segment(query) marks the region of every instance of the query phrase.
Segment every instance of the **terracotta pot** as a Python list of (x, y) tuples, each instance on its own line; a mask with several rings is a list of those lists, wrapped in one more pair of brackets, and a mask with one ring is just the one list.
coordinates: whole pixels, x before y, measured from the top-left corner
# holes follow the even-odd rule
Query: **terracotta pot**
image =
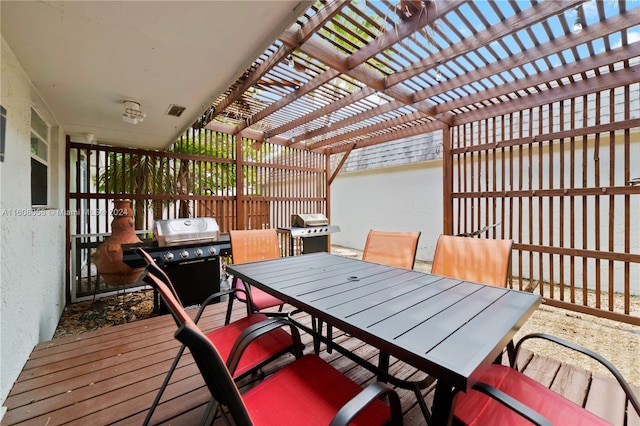
[(123, 255), (122, 244), (134, 244), (142, 242), (135, 233), (135, 229), (131, 204), (131, 200), (115, 200), (112, 214), (114, 218), (111, 225), (112, 229), (112, 234), (102, 243), (98, 246), (93, 258), (95, 264), (100, 274), (108, 285), (113, 286), (121, 286), (131, 284), (138, 280), (145, 268), (132, 268), (123, 262)]

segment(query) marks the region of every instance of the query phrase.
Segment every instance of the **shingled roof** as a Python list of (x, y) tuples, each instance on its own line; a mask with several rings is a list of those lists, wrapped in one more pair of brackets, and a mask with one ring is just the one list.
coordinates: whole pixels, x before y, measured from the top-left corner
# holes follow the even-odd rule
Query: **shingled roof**
[[(356, 150), (351, 153), (341, 169), (341, 173), (378, 169), (433, 160), (442, 159), (442, 136), (441, 132), (433, 132), (383, 144), (376, 145)], [(341, 156), (336, 156), (334, 163), (338, 161)]]

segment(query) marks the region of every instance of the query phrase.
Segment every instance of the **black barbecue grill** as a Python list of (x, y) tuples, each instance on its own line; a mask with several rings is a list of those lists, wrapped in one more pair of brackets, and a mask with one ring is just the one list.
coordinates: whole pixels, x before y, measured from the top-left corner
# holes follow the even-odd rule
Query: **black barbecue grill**
[(278, 232), (287, 236), (289, 245), (289, 255), (304, 254), (319, 252), (330, 252), (328, 236), (335, 232), (340, 232), (339, 226), (335, 225), (330, 225), (327, 217), (321, 214), (296, 214), (291, 216), (291, 226), (278, 228)]
[[(231, 256), (231, 249), (228, 235), (220, 235), (217, 223), (213, 218), (183, 218), (156, 221), (153, 228), (154, 238), (150, 241), (146, 241), (141, 245), (123, 247), (123, 261), (132, 267), (142, 267), (146, 265), (145, 261), (135, 252), (135, 248), (141, 247), (150, 254), (155, 261), (170, 278), (182, 303), (186, 307), (200, 304), (211, 294), (220, 291), (221, 265), (220, 256)], [(154, 309), (160, 313), (168, 313), (167, 309), (160, 301), (159, 294), (154, 290)]]

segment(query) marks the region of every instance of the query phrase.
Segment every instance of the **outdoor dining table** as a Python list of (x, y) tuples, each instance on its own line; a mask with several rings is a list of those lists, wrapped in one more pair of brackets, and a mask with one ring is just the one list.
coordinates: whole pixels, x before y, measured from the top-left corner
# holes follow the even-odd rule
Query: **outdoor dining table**
[(456, 390), (468, 391), (473, 385), (474, 379), (483, 368), (491, 364), (541, 302), (540, 295), (458, 280), (421, 272), (392, 267), (327, 253), (314, 253), (257, 262), (227, 266), (227, 272), (303, 311), (335, 327), (428, 374), (437, 380), (431, 415), (431, 424), (446, 424)]

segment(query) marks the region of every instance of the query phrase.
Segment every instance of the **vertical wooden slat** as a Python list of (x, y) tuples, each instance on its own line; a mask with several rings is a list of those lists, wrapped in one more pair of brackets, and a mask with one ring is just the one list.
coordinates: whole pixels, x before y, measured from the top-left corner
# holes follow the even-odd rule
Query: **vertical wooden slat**
[[(70, 211), (71, 206), (70, 197), (70, 189), (71, 180), (70, 171), (72, 166), (71, 163), (71, 140), (69, 135), (67, 135), (65, 141), (65, 202), (64, 206), (66, 211)], [(71, 284), (70, 280), (71, 274), (71, 261), (70, 256), (66, 256), (65, 261), (65, 299), (66, 303), (70, 303), (72, 299), (71, 290)], [(66, 231), (65, 238), (65, 250), (70, 253), (71, 244), (71, 240), (70, 236), (71, 232), (71, 219), (69, 215), (65, 215), (65, 227)], [(80, 187), (76, 186), (76, 192), (79, 192)], [(78, 207), (78, 199), (76, 202), (76, 210)], [(76, 231), (79, 231), (79, 227), (76, 227)], [(89, 163), (88, 158), (86, 163)], [(78, 156), (76, 154), (76, 161)]]
[[(506, 176), (506, 165), (505, 150), (503, 146), (500, 150), (500, 174), (501, 188), (503, 195), (505, 190)], [(505, 236), (505, 197), (496, 198), (496, 202), (500, 201), (500, 235), (503, 239)], [(508, 126), (504, 126), (505, 118), (510, 116), (504, 116), (502, 120), (502, 129), (500, 141), (503, 141), (510, 138), (511, 132), (506, 130), (510, 128), (511, 119), (509, 118)], [(496, 150), (494, 148), (493, 152), (496, 154)], [(497, 220), (494, 216), (494, 223)]]
[[(558, 244), (560, 248), (565, 248), (565, 196), (561, 196), (559, 199), (559, 239)], [(559, 144), (559, 188), (565, 190), (565, 139), (560, 137)], [(565, 255), (559, 255), (559, 296), (560, 300), (565, 300)], [(565, 101), (561, 101), (559, 107), (559, 114), (560, 118), (559, 123), (559, 131), (562, 132), (565, 130)]]
[[(464, 213), (464, 199), (459, 197), (454, 198), (456, 205), (456, 210), (454, 234), (462, 233), (462, 221)], [(459, 152), (456, 156), (457, 179), (454, 182), (455, 187), (454, 191), (461, 194), (463, 186), (463, 154)], [(464, 129), (460, 126), (456, 128), (456, 147), (461, 147), (461, 140)]]
[[(479, 159), (484, 157), (484, 169), (479, 177), (484, 176), (481, 191), (485, 192), (497, 191), (497, 183), (494, 178), (496, 171), (496, 157), (497, 153), (495, 149), (486, 149), (483, 156), (479, 155)], [(485, 197), (481, 192), (479, 201), (482, 203), (482, 209), (484, 210), (483, 219), (478, 226), (481, 228), (492, 224), (496, 222), (498, 214), (498, 201), (497, 197)], [(485, 119), (480, 122), (481, 126), (478, 135), (478, 144), (491, 143), (497, 143), (497, 140), (493, 139), (491, 135), (491, 129), (490, 120)], [(495, 238), (495, 227), (492, 231), (478, 237), (482, 238)]]
[[(543, 197), (540, 193), (537, 197), (538, 211), (538, 243), (540, 246), (544, 246), (544, 232), (543, 234), (544, 212)], [(538, 171), (537, 190), (543, 189), (544, 175), (543, 169), (544, 167), (544, 146), (542, 140), (540, 140), (537, 145), (538, 151)], [(538, 268), (539, 284), (541, 295), (545, 295), (544, 288), (544, 255), (541, 253), (537, 253), (538, 261)], [(544, 110), (542, 106), (537, 107), (538, 115), (538, 135), (544, 134)]]
[[(521, 191), (524, 189), (523, 179), (524, 181), (524, 152), (523, 145), (519, 143), (518, 148), (518, 190)], [(523, 230), (524, 218), (523, 209), (524, 205), (523, 200), (524, 197), (518, 197), (518, 209), (520, 220), (518, 220), (518, 235), (517, 242), (524, 242)], [(523, 254), (522, 250), (517, 250), (518, 260), (518, 289), (523, 291), (524, 285), (523, 279), (524, 275)], [(520, 114), (521, 117), (519, 129), (521, 140), (524, 136), (524, 124), (522, 119), (526, 111), (521, 111)]]
[[(582, 188), (586, 188), (588, 185), (588, 138), (586, 134), (582, 138)], [(587, 216), (588, 204), (588, 200), (587, 196), (582, 196), (582, 248), (587, 250), (588, 236)], [(588, 275), (588, 259), (584, 257), (582, 259), (582, 304), (586, 307), (588, 304), (588, 283), (587, 279)], [(588, 102), (587, 96), (583, 96), (583, 125), (587, 126)]]
[(244, 163), (243, 138), (239, 133), (236, 137), (236, 191), (236, 220), (235, 229), (247, 229), (246, 227), (244, 203), (244, 170), (243, 165)]
[[(573, 190), (576, 185), (577, 174), (576, 167), (576, 147), (575, 138), (573, 135), (570, 139), (570, 189)], [(575, 220), (575, 196), (571, 194), (570, 201), (570, 216), (572, 219), (570, 222), (570, 247), (576, 247), (575, 235), (576, 237)], [(570, 258), (570, 299), (571, 303), (576, 303), (575, 285), (576, 281), (575, 272), (576, 274), (576, 269), (575, 256), (571, 255)], [(570, 125), (571, 129), (576, 129), (576, 98), (570, 100)]]
[[(75, 192), (82, 192), (81, 183), (82, 174), (81, 167), (80, 156), (81, 150), (77, 149), (74, 150), (76, 159), (75, 164)], [(79, 213), (75, 218), (75, 227), (76, 233), (81, 234), (82, 232), (81, 225), (82, 227), (82, 218)], [(81, 211), (81, 200), (75, 200), (75, 210), (80, 213)], [(87, 166), (86, 169), (90, 172), (91, 168), (89, 162), (89, 156), (87, 156)], [(70, 175), (69, 170), (70, 172), (71, 165), (68, 165), (67, 168), (66, 173)], [(70, 191), (68, 183), (65, 192), (68, 194)], [(87, 155), (91, 152), (88, 149)], [(70, 156), (69, 159), (70, 162)]]
[(443, 145), (443, 233), (446, 235), (453, 235), (453, 210), (454, 206), (453, 193), (453, 158), (451, 154), (452, 142), (452, 137), (451, 127), (445, 125), (442, 129)]
[[(600, 133), (596, 133), (595, 137), (593, 154), (594, 170), (594, 185), (597, 189), (600, 185)], [(600, 230), (600, 195), (595, 196), (594, 226), (595, 248), (596, 250), (600, 250), (601, 235)], [(595, 259), (595, 306), (599, 309), (601, 306), (601, 262), (599, 259)], [(601, 124), (601, 91), (595, 94), (596, 100), (595, 104), (596, 114), (596, 124)]]
[[(555, 245), (554, 236), (554, 223), (555, 219), (554, 214), (554, 199), (551, 195), (548, 199), (547, 211), (548, 221), (548, 246), (552, 247)], [(554, 186), (554, 141), (550, 140), (547, 144), (548, 148), (548, 188), (553, 190)], [(548, 257), (549, 271), (549, 297), (554, 298), (555, 296), (555, 281), (554, 258), (553, 254), (549, 253)], [(554, 108), (555, 104), (551, 103), (548, 107), (548, 116), (547, 120), (550, 133), (554, 130), (554, 117), (555, 119)]]
[[(479, 193), (476, 186), (480, 181), (480, 171), (481, 161), (479, 157), (476, 161), (476, 152), (472, 150), (469, 156), (470, 185), (469, 186), (471, 192)], [(476, 231), (480, 226), (480, 200), (476, 195), (470, 198), (471, 202), (470, 223), (468, 232)], [(477, 144), (475, 137), (475, 123), (470, 123), (470, 146), (473, 146)]]
[[(124, 194), (128, 193), (129, 194), (136, 194), (135, 188), (134, 171), (134, 160), (138, 157), (131, 154), (126, 155), (127, 159), (128, 169), (128, 187), (123, 187), (122, 193)], [(125, 169), (126, 171), (126, 166)]]
[[(458, 233), (463, 232), (469, 232), (467, 215), (469, 210), (468, 207), (468, 199), (466, 196), (463, 200), (463, 207), (462, 228), (458, 230)], [(466, 194), (468, 192), (467, 183), (467, 173), (468, 157), (466, 152), (462, 154), (463, 164), (462, 188), (462, 192)], [(463, 129), (464, 133), (462, 143), (467, 147), (467, 135), (468, 129), (466, 124)]]
[[(533, 141), (528, 146), (528, 184), (532, 195), (535, 190), (533, 183)], [(534, 236), (533, 231), (533, 197), (531, 194), (528, 198), (528, 223), (529, 227), (528, 232), (528, 236), (529, 244), (533, 244), (533, 240)], [(533, 284), (535, 277), (533, 266), (534, 259), (533, 256), (533, 251), (529, 251), (529, 275), (531, 284)], [(533, 109), (529, 109), (529, 134), (533, 139)]]
[[(630, 232), (631, 226), (631, 198), (629, 194), (625, 194), (624, 199), (624, 220), (625, 224), (624, 249), (624, 253), (630, 253), (631, 247), (631, 236)], [(625, 127), (624, 132), (624, 185), (631, 180), (630, 151), (630, 129)], [(624, 262), (624, 313), (627, 314), (630, 312), (630, 266), (629, 262)], [(631, 102), (630, 89), (630, 85), (624, 85), (625, 120), (630, 119), (630, 108)], [(625, 60), (625, 66), (628, 66), (628, 62)], [(637, 91), (637, 83), (636, 88)]]
[[(615, 249), (615, 196), (610, 194), (608, 196), (609, 203), (608, 220), (608, 250), (612, 253)], [(609, 186), (616, 186), (615, 177), (616, 138), (615, 131), (609, 131)], [(614, 263), (611, 259), (608, 263), (608, 291), (609, 295), (608, 302), (608, 307), (609, 311), (614, 311), (614, 299), (613, 295), (615, 290), (614, 283)], [(615, 122), (616, 112), (615, 89), (609, 90), (609, 112), (610, 122)]]

